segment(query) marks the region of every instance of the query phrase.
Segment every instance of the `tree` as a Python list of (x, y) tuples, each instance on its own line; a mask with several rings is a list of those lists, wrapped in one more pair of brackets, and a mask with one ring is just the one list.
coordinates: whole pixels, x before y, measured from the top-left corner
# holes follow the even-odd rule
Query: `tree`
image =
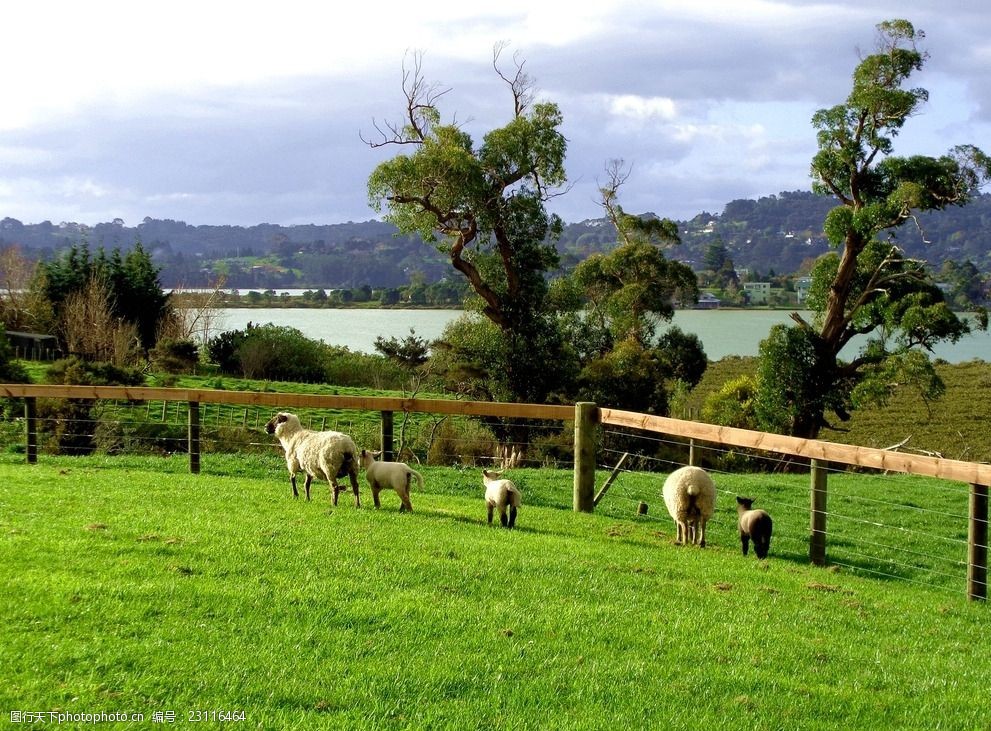
[(41, 275), (35, 285), (50, 303), (59, 321), (64, 321), (68, 313), (67, 303), (72, 295), (82, 293), (94, 283), (106, 290), (109, 314), (113, 317), (135, 325), (141, 345), (146, 351), (154, 346), (159, 324), (169, 313), (169, 297), (163, 290), (158, 277), (159, 269), (154, 266), (150, 256), (139, 243), (124, 256), (116, 248), (108, 258), (102, 247), (95, 256), (91, 255), (88, 245), (84, 243), (79, 246), (74, 245), (59, 257), (41, 265)]
[[(638, 408), (666, 415), (669, 401), (664, 381), (683, 377), (696, 382), (705, 368), (706, 360), (698, 338), (688, 339), (676, 328), (657, 342), (656, 333), (658, 322), (672, 320), (675, 300), (697, 301), (698, 295), (697, 278), (689, 266), (665, 258), (661, 248), (680, 243), (675, 223), (667, 219), (626, 214), (618, 202), (618, 190), (629, 177), (620, 160), (607, 165), (608, 181), (600, 190), (602, 206), (616, 229), (619, 245), (609, 254), (594, 254), (577, 266), (571, 277), (571, 309), (580, 308), (579, 316), (571, 320), (571, 341), (577, 348), (582, 367), (579, 377), (580, 398), (606, 403), (622, 408)], [(555, 295), (560, 296), (567, 285), (556, 287)]]
[(406, 106), (404, 122), (376, 127), (381, 138), (367, 143), (374, 148), (393, 144), (413, 150), (378, 165), (368, 180), (369, 201), (376, 211), (388, 206), (386, 218), (407, 234), (416, 232), (447, 255), (454, 269), (466, 278), (477, 298), (481, 313), (496, 326), (505, 343), (506, 359), (502, 379), (515, 399), (542, 400), (548, 395), (538, 375), (546, 370), (546, 363), (560, 359), (566, 347), (548, 308), (545, 273), (557, 267), (558, 255), (552, 241), (561, 231), (561, 221), (546, 212), (545, 203), (566, 180), (564, 166), (566, 141), (560, 130), (563, 119), (556, 103), (534, 101), (533, 79), (524, 71), (524, 61), (514, 57), (515, 73), (509, 77), (500, 70), (499, 59), (504, 46), (495, 46), (492, 66), (511, 94), (512, 119), (506, 124), (487, 133), (479, 147), (456, 123), (442, 123), (437, 103), (449, 91), (427, 83), (421, 71), (421, 55), (413, 56), (413, 69), (404, 68), (403, 84)]
[[(835, 251), (824, 256), (814, 268), (808, 304), (816, 317), (811, 324), (795, 313), (793, 330), (775, 329), (762, 347), (759, 366), (757, 412), (773, 426), (798, 436), (814, 438), (825, 425), (827, 410), (846, 421), (852, 408), (871, 403), (883, 403), (897, 384), (911, 380), (932, 396), (939, 392), (931, 362), (924, 352), (941, 340), (957, 341), (970, 327), (952, 313), (921, 263), (904, 258), (896, 243), (895, 230), (920, 212), (967, 204), (991, 175), (991, 160), (974, 145), (958, 146), (942, 157), (892, 155), (893, 139), (929, 96), (925, 89), (903, 87), (912, 73), (921, 69), (928, 57), (915, 46), (925, 35), (903, 19), (879, 23), (876, 52), (864, 58), (854, 70), (852, 90), (845, 103), (818, 111), (813, 117), (819, 148), (811, 163), (814, 192), (835, 197), (839, 203), (826, 216), (824, 230)], [(850, 361), (840, 360), (840, 353), (856, 336), (870, 336)]]

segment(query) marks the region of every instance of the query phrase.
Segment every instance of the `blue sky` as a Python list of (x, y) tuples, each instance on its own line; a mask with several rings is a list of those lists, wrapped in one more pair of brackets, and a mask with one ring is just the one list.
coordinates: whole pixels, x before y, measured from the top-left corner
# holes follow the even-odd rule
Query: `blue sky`
[(816, 148), (811, 114), (845, 99), (854, 66), (872, 48), (876, 22), (906, 17), (927, 34), (922, 46), (932, 57), (913, 82), (930, 90), (930, 102), (896, 140), (896, 154), (941, 154), (954, 144), (972, 143), (991, 153), (991, 17), (982, 1), (750, 0), (567, 3), (506, 0), (480, 11), (463, 2), (335, 4), (310, 2), (38, 2), (5, 7), (5, 43), (0, 45), (0, 218), (92, 224), (119, 218), (134, 226), (145, 217), (178, 219), (191, 224), (332, 223), (373, 219), (364, 190), (369, 172), (396, 149), (369, 149), (358, 135), (373, 132), (373, 121), (401, 118), (401, 68), (407, 52), (422, 51), (424, 76), (451, 90), (440, 102), (444, 120), (458, 119), (475, 139), (509, 120), (511, 99), (492, 69), (493, 46), (508, 41), (504, 60), (521, 53), (542, 99), (557, 102), (563, 113), (570, 189), (551, 205), (568, 222), (599, 216), (596, 191), (608, 161), (622, 158), (632, 172), (620, 195), (625, 210), (685, 219), (703, 210), (718, 214), (729, 200), (809, 188), (808, 164)]

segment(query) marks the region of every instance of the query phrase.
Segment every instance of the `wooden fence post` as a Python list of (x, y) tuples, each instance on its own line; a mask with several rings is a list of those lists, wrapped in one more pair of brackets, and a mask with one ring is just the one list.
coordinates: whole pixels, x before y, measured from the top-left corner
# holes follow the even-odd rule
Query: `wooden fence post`
[(199, 403), (191, 401), (188, 404), (188, 448), (190, 472), (194, 474), (199, 474), (200, 470), (200, 424)]
[(26, 397), (25, 401), (26, 443), (26, 459), (29, 464), (33, 464), (37, 463), (37, 448), (38, 434), (36, 400), (34, 397)]
[(969, 511), (967, 592), (969, 600), (987, 600), (988, 510), (988, 485), (971, 484)]
[(594, 508), (595, 450), (595, 424), (597, 417), (597, 405), (591, 402), (580, 402), (575, 404), (574, 463), (574, 484), (573, 507), (575, 511), (592, 512)]
[(824, 566), (826, 562), (826, 529), (827, 507), (827, 472), (818, 460), (812, 459), (811, 464), (811, 502), (810, 535), (810, 561), (815, 565)]
[(381, 448), (382, 452), (381, 459), (384, 461), (394, 461), (395, 456), (393, 449), (394, 424), (393, 411), (381, 411)]

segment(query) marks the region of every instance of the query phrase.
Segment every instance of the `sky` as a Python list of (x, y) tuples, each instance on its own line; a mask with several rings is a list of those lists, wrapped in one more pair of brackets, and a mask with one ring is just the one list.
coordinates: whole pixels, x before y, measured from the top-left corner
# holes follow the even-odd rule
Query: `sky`
[(619, 194), (623, 210), (687, 220), (703, 210), (718, 215), (728, 201), (810, 188), (809, 163), (816, 150), (813, 112), (845, 101), (854, 67), (873, 47), (877, 22), (905, 17), (927, 35), (920, 45), (931, 57), (911, 83), (929, 90), (929, 102), (896, 139), (895, 154), (939, 155), (964, 142), (991, 152), (991, 17), (984, 0), (679, 0), (570, 2), (518, 0), (405, 3), (383, 0), (363, 5), (299, 1), (151, 0), (36, 1), (5, 5), (0, 68), (0, 216), (27, 222), (99, 224), (119, 218), (132, 227), (148, 217), (200, 225), (329, 224), (380, 218), (368, 204), (366, 182), (377, 163), (410, 150), (391, 146), (372, 148), (361, 140), (375, 137), (375, 125), (402, 119), (402, 66), (420, 53), (425, 80), (449, 90), (438, 104), (443, 121), (457, 121), (478, 145), (486, 132), (511, 121), (512, 97), (493, 69), (493, 48), (503, 42), (502, 68), (511, 73), (514, 54), (534, 81), (538, 99), (556, 103), (563, 114), (569, 184), (548, 206), (568, 223), (601, 216), (598, 193), (611, 160), (622, 160), (629, 175)]

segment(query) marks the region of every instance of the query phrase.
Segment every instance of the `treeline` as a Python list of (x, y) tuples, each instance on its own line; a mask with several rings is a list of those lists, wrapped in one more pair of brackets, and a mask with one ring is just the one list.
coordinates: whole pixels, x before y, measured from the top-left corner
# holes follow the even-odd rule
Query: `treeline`
[[(165, 286), (205, 287), (223, 277), (228, 286), (244, 290), (295, 288), (355, 290), (366, 285), (375, 289), (396, 288), (418, 282), (428, 286), (450, 276), (450, 265), (445, 255), (416, 235), (400, 235), (392, 224), (374, 220), (327, 225), (193, 226), (180, 221), (148, 219), (131, 228), (121, 220), (89, 226), (73, 223), (24, 224), (10, 217), (0, 221), (0, 247), (17, 246), (34, 258), (49, 259), (75, 244), (86, 242), (94, 248), (129, 248), (138, 240), (150, 251)], [(834, 201), (808, 192), (798, 191), (728, 202), (721, 214), (702, 212), (690, 220), (677, 222), (681, 242), (668, 255), (701, 271), (708, 248), (715, 242), (722, 244), (736, 267), (765, 275), (797, 272), (829, 249), (821, 227)], [(897, 243), (907, 256), (924, 260), (936, 271), (947, 261), (970, 262), (982, 273), (991, 273), (991, 195), (980, 195), (970, 205), (922, 214), (897, 230)], [(565, 273), (592, 254), (613, 250), (618, 237), (615, 228), (605, 217), (565, 225), (556, 246), (560, 256), (560, 270)]]

